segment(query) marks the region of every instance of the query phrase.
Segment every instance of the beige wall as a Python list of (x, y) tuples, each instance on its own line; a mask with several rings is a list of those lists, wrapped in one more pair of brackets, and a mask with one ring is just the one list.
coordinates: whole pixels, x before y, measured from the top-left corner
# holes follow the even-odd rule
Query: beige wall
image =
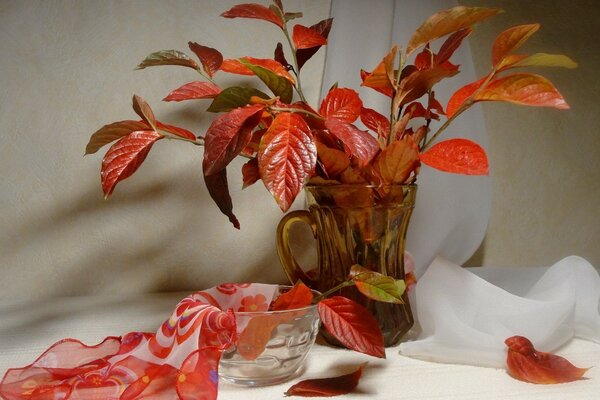
[(598, 208), (600, 197), (600, 63), (600, 4), (594, 0), (556, 1), (491, 1), (470, 1), (462, 0), (462, 4), (502, 7), (506, 12), (478, 26), (471, 39), (471, 46), (478, 71), (482, 75), (489, 71), (490, 45), (497, 34), (511, 25), (538, 22), (543, 26), (523, 48), (522, 52), (566, 53), (580, 64), (575, 70), (545, 68), (536, 70), (552, 80), (570, 104), (572, 110), (562, 111), (488, 103), (484, 107), (489, 143), (493, 191), (491, 218), (484, 243), (469, 265), (548, 265), (570, 254), (583, 256), (600, 269), (600, 212)]
[[(136, 117), (130, 106), (134, 92), (148, 100), (159, 118), (203, 134), (209, 118), (196, 119), (198, 103), (168, 104), (159, 101), (172, 89), (200, 77), (189, 68), (161, 67), (139, 71), (132, 70), (148, 53), (163, 49), (186, 50), (189, 39), (220, 49), (229, 59), (244, 56), (270, 57), (277, 41), (284, 40), (275, 25), (255, 20), (227, 20), (218, 15), (240, 1), (155, 0), (119, 1), (32, 1), (0, 1), (0, 172), (0, 298), (33, 296), (126, 293), (172, 290), (193, 290), (226, 281), (273, 281), (285, 279), (274, 250), (274, 227), (282, 214), (264, 188), (257, 185), (241, 193), (240, 162), (235, 162), (229, 176), (236, 210), (243, 230), (235, 231), (212, 203), (203, 184), (201, 172), (202, 149), (183, 142), (158, 142), (141, 168), (132, 178), (119, 184), (112, 199), (104, 202), (99, 177), (101, 154), (82, 157), (90, 134), (106, 123)], [(324, 57), (323, 52), (305, 65), (305, 92), (314, 103), (319, 95)], [(329, 1), (305, 0), (292, 2), (305, 12), (305, 24), (315, 23), (329, 15)]]

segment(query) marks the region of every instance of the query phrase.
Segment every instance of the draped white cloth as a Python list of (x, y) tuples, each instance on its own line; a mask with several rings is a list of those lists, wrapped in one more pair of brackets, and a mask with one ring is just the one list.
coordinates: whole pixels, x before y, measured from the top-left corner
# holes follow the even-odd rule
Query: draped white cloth
[[(323, 96), (336, 81), (340, 87), (358, 88), (366, 107), (373, 108), (387, 115), (389, 107), (388, 98), (368, 88), (362, 88), (359, 74), (360, 68), (370, 71), (380, 62), (394, 43), (405, 46), (415, 29), (429, 16), (436, 12), (456, 5), (455, 0), (422, 0), (418, 1), (396, 0), (332, 0), (331, 14), (334, 19), (334, 26), (329, 37), (323, 83)], [(417, 204), (409, 228), (407, 248), (415, 257), (417, 275), (421, 275), (437, 254), (461, 265), (469, 259), (483, 240), (489, 218), (491, 199), (491, 185), (488, 177), (465, 176), (443, 173), (424, 166), (418, 180)], [(477, 79), (468, 42), (466, 40), (451, 60), (461, 66), (460, 74), (436, 86), (436, 96), (443, 105), (455, 90)], [(480, 108), (475, 107), (455, 120), (442, 138), (463, 137), (473, 140), (485, 148), (487, 144), (483, 115)], [(434, 131), (437, 125), (431, 124)]]
[[(499, 268), (465, 269), (438, 257), (430, 266), (417, 284), (415, 295), (415, 306), (419, 323), (422, 330), (417, 340), (403, 343), (399, 346), (403, 355), (434, 361), (476, 365), (501, 368), (505, 366), (506, 354), (504, 340), (514, 335), (525, 336), (541, 351), (554, 351), (574, 337), (578, 337), (600, 343), (600, 277), (594, 267), (584, 259), (576, 256), (570, 256), (548, 268), (531, 270), (527, 268)], [(495, 282), (499, 282), (503, 287), (496, 286)], [(485, 276), (489, 281), (475, 274)]]

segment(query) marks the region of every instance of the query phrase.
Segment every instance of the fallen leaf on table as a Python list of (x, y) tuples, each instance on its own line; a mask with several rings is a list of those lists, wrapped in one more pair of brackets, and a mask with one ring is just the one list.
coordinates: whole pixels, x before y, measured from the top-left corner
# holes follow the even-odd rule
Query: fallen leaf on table
[(345, 375), (335, 377), (305, 380), (298, 383), (289, 388), (285, 395), (288, 396), (315, 397), (330, 397), (347, 394), (353, 391), (356, 387), (362, 374), (363, 365), (353, 372)]
[(527, 338), (520, 336), (514, 336), (504, 341), (508, 347), (507, 364), (509, 373), (513, 378), (527, 382), (539, 384), (552, 384), (569, 382), (581, 379), (585, 372), (590, 368), (578, 368), (562, 357), (548, 353), (536, 351), (532, 344)]

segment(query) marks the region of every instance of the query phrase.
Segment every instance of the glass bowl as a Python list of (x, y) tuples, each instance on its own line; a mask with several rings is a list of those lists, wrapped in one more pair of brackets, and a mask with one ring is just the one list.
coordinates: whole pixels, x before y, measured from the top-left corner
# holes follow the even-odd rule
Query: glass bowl
[[(275, 384), (288, 380), (298, 371), (315, 341), (319, 328), (319, 318), (316, 305), (312, 305), (303, 308), (280, 311), (234, 312), (237, 326), (237, 337), (236, 345), (232, 346), (223, 352), (219, 367), (219, 376), (223, 381), (239, 385), (250, 386), (262, 386)], [(279, 294), (289, 290), (292, 286), (279, 286)], [(316, 297), (320, 292), (313, 291)]]

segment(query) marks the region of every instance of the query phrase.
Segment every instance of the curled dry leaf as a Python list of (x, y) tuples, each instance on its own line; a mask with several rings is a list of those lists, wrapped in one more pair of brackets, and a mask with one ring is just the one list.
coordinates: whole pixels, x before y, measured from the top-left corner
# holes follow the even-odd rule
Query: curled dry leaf
[(425, 164), (433, 168), (446, 172), (470, 175), (487, 175), (489, 170), (487, 157), (483, 148), (476, 143), (466, 139), (451, 139), (443, 141), (433, 146), (425, 152), (420, 154), (420, 160)]
[(578, 368), (562, 357), (547, 353), (536, 351), (532, 344), (527, 338), (520, 336), (514, 336), (504, 341), (508, 347), (507, 361), (508, 371), (511, 376), (517, 379), (532, 383), (543, 384), (550, 384), (570, 382), (581, 379), (585, 372), (590, 368)]
[(339, 296), (336, 296), (323, 300), (318, 303), (318, 310), (321, 320), (327, 331), (348, 348), (362, 353), (381, 358), (385, 358), (385, 350), (383, 344), (383, 337), (377, 322), (367, 309), (351, 300), (345, 297)]
[(342, 395), (350, 393), (357, 387), (362, 373), (363, 366), (361, 366), (355, 371), (349, 374), (335, 377), (314, 379), (305, 380), (298, 383), (289, 388), (285, 394), (287, 396), (314, 397), (330, 397)]
[(144, 99), (137, 95), (134, 95), (132, 101), (133, 108), (136, 113), (147, 124), (155, 130), (156, 128), (156, 120), (153, 111), (149, 105)]

